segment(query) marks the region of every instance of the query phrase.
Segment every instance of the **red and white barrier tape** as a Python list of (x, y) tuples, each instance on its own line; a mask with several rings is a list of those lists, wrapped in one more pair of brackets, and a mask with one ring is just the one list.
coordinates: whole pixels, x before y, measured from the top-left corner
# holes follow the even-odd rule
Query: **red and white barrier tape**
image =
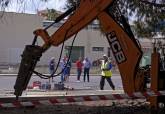
[(50, 98), (47, 100), (40, 100), (24, 101), (17, 101), (10, 103), (1, 103), (0, 101), (0, 107), (3, 108), (13, 108), (11, 107), (15, 108), (24, 107), (32, 106), (47, 105), (52, 105), (60, 103), (68, 103), (79, 102), (90, 101), (107, 100), (114, 100), (131, 99), (142, 99), (153, 96), (158, 96), (165, 95), (165, 91), (161, 91), (153, 92), (155, 91), (151, 91), (149, 92), (143, 92), (145, 93), (137, 92), (129, 95), (127, 94), (118, 94), (102, 95), (96, 95), (80, 96), (67, 96), (61, 97), (61, 96)]

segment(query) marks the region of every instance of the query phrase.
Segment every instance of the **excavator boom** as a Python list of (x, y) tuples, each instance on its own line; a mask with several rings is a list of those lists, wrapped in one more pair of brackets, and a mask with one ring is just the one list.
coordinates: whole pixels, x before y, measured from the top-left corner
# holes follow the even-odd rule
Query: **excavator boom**
[[(81, 0), (80, 5), (61, 27), (53, 34), (49, 36), (49, 35), (45, 29), (39, 29), (35, 31), (34, 32), (35, 36), (39, 36), (43, 39), (45, 43), (41, 48), (36, 47), (38, 48), (32, 46), (32, 48), (36, 48), (37, 52), (41, 52), (42, 53), (52, 45), (54, 46), (58, 46), (59, 45), (66, 40), (70, 38), (95, 19), (98, 18), (103, 28), (104, 33), (105, 33), (115, 58), (119, 67), (119, 70), (121, 74), (123, 85), (125, 92), (130, 93), (136, 91), (135, 86), (135, 77), (137, 73), (137, 70), (142, 53), (136, 41), (133, 36), (128, 35), (128, 30), (124, 30), (124, 27), (121, 27), (109, 13), (107, 9), (112, 6), (114, 1), (112, 0)], [(22, 86), (17, 82), (21, 83), (20, 82), (18, 78), (15, 87), (16, 95), (19, 96), (21, 95), (23, 90), (26, 88), (27, 84), (28, 81), (23, 81), (27, 83), (25, 84), (21, 84), (25, 86), (22, 88), (19, 88)], [(38, 61), (42, 54), (39, 53), (35, 63)], [(21, 72), (25, 70), (21, 70), (20, 69), (21, 74), (21, 75), (28, 74), (26, 70), (26, 73)], [(29, 68), (31, 73), (28, 76), (30, 77), (33, 69)], [(28, 66), (33, 66), (34, 69), (34, 65), (30, 65)], [(25, 52), (24, 56), (25, 54), (26, 56), (26, 50)], [(24, 60), (28, 61), (29, 60), (23, 59)], [(26, 79), (28, 78), (24, 78), (22, 79)], [(35, 44), (34, 41), (33, 44)], [(24, 63), (23, 66), (25, 66)]]
[(134, 38), (129, 36), (125, 30), (123, 30), (121, 26), (116, 22), (113, 19), (108, 12), (103, 12), (98, 15), (98, 19), (100, 20), (102, 26), (107, 38), (118, 66), (121, 76), (124, 90), (128, 93), (131, 93), (136, 91), (135, 82), (135, 78), (137, 71), (138, 66), (142, 55), (142, 53), (135, 39)]
[(124, 89), (127, 93), (131, 93), (135, 91), (135, 76), (137, 72), (136, 73), (142, 54), (142, 53), (134, 37), (128, 35), (126, 31), (116, 22), (114, 20), (107, 11), (108, 8), (113, 4), (113, 0), (82, 0), (79, 7), (72, 16), (70, 16), (67, 20), (54, 34), (50, 36), (50, 43), (55, 46), (57, 46), (63, 42), (68, 39), (87, 25), (92, 21), (97, 18), (100, 20), (102, 26), (107, 38), (112, 50), (116, 60), (119, 67), (119, 70), (121, 74)]
[(57, 46), (63, 42), (64, 42), (64, 38), (66, 40), (70, 38), (73, 35), (78, 32), (92, 21), (97, 18), (97, 16), (109, 6), (113, 3), (113, 0), (81, 0), (80, 6), (78, 7), (73, 15), (69, 17), (65, 23), (52, 35), (50, 39), (50, 43), (55, 46)]

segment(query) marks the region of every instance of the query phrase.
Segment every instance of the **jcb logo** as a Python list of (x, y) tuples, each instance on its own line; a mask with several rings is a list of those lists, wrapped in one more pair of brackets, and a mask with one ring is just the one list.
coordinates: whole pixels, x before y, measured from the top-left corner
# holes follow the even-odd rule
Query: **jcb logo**
[(114, 55), (116, 59), (116, 60), (119, 64), (125, 61), (126, 59), (126, 58), (120, 44), (118, 39), (117, 38), (116, 34), (113, 30), (113, 32), (109, 33), (106, 35), (109, 43), (112, 49)]

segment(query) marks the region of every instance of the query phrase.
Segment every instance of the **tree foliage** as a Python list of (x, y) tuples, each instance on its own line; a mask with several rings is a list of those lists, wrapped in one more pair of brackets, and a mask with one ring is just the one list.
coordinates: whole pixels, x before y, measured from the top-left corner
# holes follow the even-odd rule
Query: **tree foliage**
[[(135, 32), (136, 36), (141, 37), (150, 37), (154, 35), (158, 32), (164, 35), (165, 35), (165, 0), (117, 0), (117, 5), (115, 6), (120, 8), (121, 12), (127, 19), (132, 20), (133, 25), (132, 25)], [(66, 6), (68, 8), (76, 4), (79, 4), (80, 0), (68, 0)]]
[(51, 20), (52, 21), (56, 19), (60, 14), (54, 9), (47, 9), (48, 13), (47, 14), (47, 20)]
[[(136, 36), (141, 37), (150, 37), (154, 35), (158, 32), (164, 35), (165, 35), (165, 0), (116, 0), (117, 5), (116, 6), (120, 9), (122, 14), (129, 20), (133, 20), (130, 22), (134, 24), (131, 26), (133, 26)], [(0, 0), (0, 10), (2, 11), (10, 4), (12, 4), (12, 0)], [(81, 0), (67, 0), (66, 7), (67, 8), (69, 8), (73, 6), (73, 5), (77, 5), (77, 7), (80, 1)], [(54, 19), (57, 16), (55, 11), (53, 10), (49, 10), (49, 17)], [(16, 0), (18, 4), (23, 4), (27, 1), (25, 0)], [(46, 2), (50, 0), (39, 0)], [(35, 0), (31, 0), (32, 2)], [(114, 12), (116, 11), (111, 11)]]

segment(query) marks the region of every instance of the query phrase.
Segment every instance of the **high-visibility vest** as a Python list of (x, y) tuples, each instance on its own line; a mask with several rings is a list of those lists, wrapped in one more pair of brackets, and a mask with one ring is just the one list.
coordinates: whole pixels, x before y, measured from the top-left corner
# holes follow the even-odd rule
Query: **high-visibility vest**
[[(111, 70), (104, 71), (102, 70), (101, 74), (102, 76), (111, 77), (112, 75), (112, 74)], [(101, 69), (105, 69), (109, 67), (109, 62), (103, 63), (105, 62), (102, 62)]]

